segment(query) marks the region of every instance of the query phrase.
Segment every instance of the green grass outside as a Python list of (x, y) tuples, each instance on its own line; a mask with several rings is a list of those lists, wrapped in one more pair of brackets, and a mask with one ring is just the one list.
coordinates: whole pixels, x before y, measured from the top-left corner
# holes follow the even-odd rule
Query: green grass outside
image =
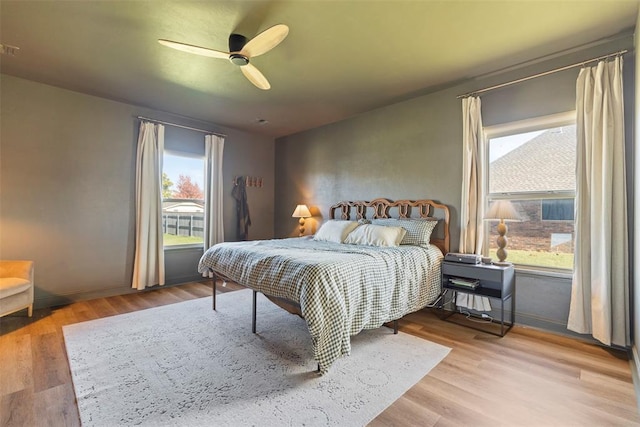
[(203, 238), (194, 236), (180, 236), (169, 234), (164, 234), (163, 237), (164, 246), (186, 245), (189, 244), (203, 244)]
[[(544, 252), (517, 250), (512, 250), (507, 248), (507, 260), (515, 264), (537, 266), (541, 266), (550, 268), (567, 269), (573, 269), (573, 253), (562, 253)], [(489, 256), (494, 260), (498, 260), (495, 249), (492, 249)]]

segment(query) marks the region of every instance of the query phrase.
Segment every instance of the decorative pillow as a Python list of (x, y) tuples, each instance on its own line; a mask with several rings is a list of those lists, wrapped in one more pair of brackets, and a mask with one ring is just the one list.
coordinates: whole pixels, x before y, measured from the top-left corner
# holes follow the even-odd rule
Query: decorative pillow
[(329, 220), (324, 223), (316, 233), (313, 240), (322, 241), (326, 241), (338, 243), (343, 243), (348, 234), (355, 229), (359, 224), (355, 221), (333, 220)]
[(407, 232), (402, 227), (393, 227), (369, 224), (364, 224), (359, 226), (350, 233), (345, 240), (345, 243), (374, 246), (398, 246)]
[(371, 220), (364, 218), (357, 220), (357, 222), (361, 225), (366, 224), (370, 224), (372, 223)]
[(405, 236), (401, 243), (403, 245), (428, 245), (430, 242), (430, 237), (438, 222), (437, 218), (427, 218), (421, 219), (415, 218), (417, 219), (374, 219), (373, 224), (397, 227), (401, 227), (407, 231)]

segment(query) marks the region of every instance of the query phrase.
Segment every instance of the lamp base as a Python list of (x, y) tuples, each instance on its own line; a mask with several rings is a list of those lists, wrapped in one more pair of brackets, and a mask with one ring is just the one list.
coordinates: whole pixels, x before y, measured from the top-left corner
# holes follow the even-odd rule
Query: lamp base
[(513, 264), (511, 262), (505, 261), (493, 261), (493, 265), (500, 266), (504, 266), (504, 267), (508, 266), (512, 266)]

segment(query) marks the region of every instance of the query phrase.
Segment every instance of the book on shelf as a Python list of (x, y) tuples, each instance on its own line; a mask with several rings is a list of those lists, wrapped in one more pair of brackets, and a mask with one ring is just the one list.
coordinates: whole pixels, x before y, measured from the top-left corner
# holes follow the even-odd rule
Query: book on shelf
[(453, 286), (474, 290), (475, 289), (479, 286), (479, 280), (460, 278), (449, 278), (449, 283)]

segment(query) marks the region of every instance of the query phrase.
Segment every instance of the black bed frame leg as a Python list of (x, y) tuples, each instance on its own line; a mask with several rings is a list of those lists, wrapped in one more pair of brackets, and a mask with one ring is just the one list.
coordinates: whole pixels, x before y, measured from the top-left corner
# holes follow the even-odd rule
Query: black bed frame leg
[(398, 320), (396, 320), (398, 319), (394, 320), (394, 334), (398, 334)]
[(256, 334), (256, 315), (257, 295), (257, 291), (253, 290), (253, 300), (252, 319), (252, 332)]
[(213, 277), (213, 292), (212, 299), (213, 309), (215, 312), (216, 308), (216, 302), (217, 284), (216, 286), (217, 281), (217, 277), (214, 272)]

